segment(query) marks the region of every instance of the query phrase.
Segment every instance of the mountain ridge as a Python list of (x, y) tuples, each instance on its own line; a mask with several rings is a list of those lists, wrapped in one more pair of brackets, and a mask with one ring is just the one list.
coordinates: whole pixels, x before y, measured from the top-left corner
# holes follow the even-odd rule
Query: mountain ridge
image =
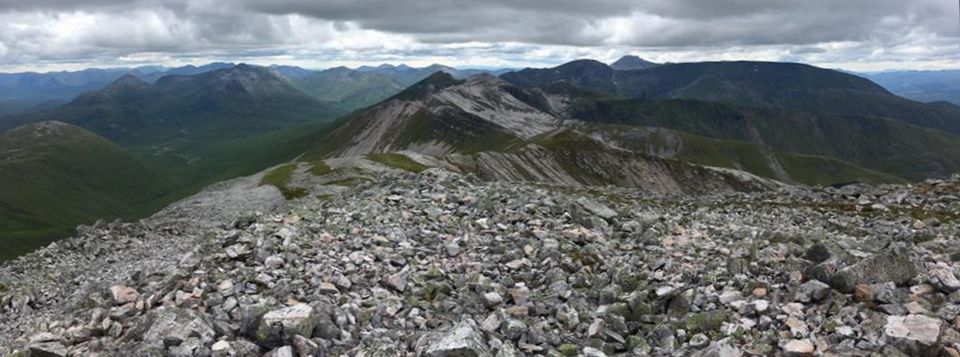
[[(588, 163), (599, 157), (622, 157), (626, 162), (634, 160), (652, 162), (650, 155), (670, 159), (690, 159), (706, 165), (718, 164), (729, 169), (743, 169), (761, 176), (788, 182), (800, 182), (808, 184), (855, 180), (875, 182), (903, 182), (900, 178), (864, 169), (851, 164), (814, 156), (799, 156), (783, 152), (769, 153), (762, 145), (741, 137), (737, 143), (707, 144), (727, 148), (742, 147), (758, 159), (751, 159), (749, 167), (740, 166), (740, 161), (720, 161), (690, 152), (659, 156), (661, 149), (630, 145), (611, 145), (613, 141), (591, 137), (585, 131), (603, 128), (604, 123), (591, 122), (583, 107), (584, 99), (593, 98), (591, 94), (566, 87), (552, 88), (548, 91), (518, 88), (499, 78), (480, 75), (461, 82), (446, 73), (438, 72), (393, 98), (347, 117), (318, 148), (305, 156), (311, 161), (329, 156), (340, 157), (410, 151), (449, 160), (453, 165), (469, 170), (476, 170), (493, 179), (546, 179), (565, 183), (594, 184), (629, 184), (630, 179), (616, 179), (616, 166), (611, 159), (600, 165)], [(568, 142), (577, 143), (567, 148), (557, 145), (544, 145), (544, 140), (537, 137), (559, 130), (573, 130)], [(824, 164), (834, 168), (832, 176), (811, 176), (800, 162)], [(593, 158), (568, 151), (576, 147), (605, 147), (594, 152)], [(696, 148), (707, 142), (708, 138), (686, 136)], [(629, 148), (634, 156), (624, 156), (621, 148)], [(782, 174), (780, 165), (787, 165), (791, 172)]]
[(954, 133), (960, 133), (960, 115), (953, 111), (897, 97), (882, 87), (866, 79), (849, 74), (802, 64), (741, 61), (667, 64), (640, 71), (617, 71), (597, 61), (575, 61), (550, 69), (532, 69), (504, 74), (502, 78), (521, 87), (547, 87), (559, 81), (568, 81), (588, 90), (607, 95), (641, 99), (693, 99), (728, 103), (748, 107), (789, 109), (803, 111), (885, 117), (896, 119), (921, 126), (941, 129)]

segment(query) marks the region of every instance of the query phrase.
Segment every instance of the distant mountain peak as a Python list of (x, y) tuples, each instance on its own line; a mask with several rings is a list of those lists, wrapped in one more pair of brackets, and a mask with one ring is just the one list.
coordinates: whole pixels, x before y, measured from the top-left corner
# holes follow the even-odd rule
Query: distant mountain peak
[(605, 63), (592, 59), (576, 59), (561, 65), (557, 68), (564, 67), (580, 67), (584, 66), (599, 67), (609, 67)]
[(71, 103), (88, 103), (101, 102), (109, 98), (113, 98), (127, 96), (136, 96), (148, 90), (152, 85), (131, 74), (126, 74), (99, 90), (82, 93), (73, 99)]
[(52, 145), (61, 145), (67, 142), (72, 138), (84, 138), (94, 135), (77, 126), (54, 120), (49, 120), (23, 125), (10, 130), (0, 136), (0, 163), (23, 158), (33, 154), (33, 150), (37, 148)]
[(637, 56), (633, 55), (625, 55), (610, 65), (611, 68), (618, 70), (637, 70), (646, 69), (654, 67), (659, 65), (656, 63), (650, 62), (643, 59)]
[(450, 74), (443, 71), (438, 71), (411, 86), (394, 96), (393, 99), (413, 101), (423, 99), (434, 93), (451, 86), (463, 83), (463, 81), (458, 80)]
[(467, 83), (475, 83), (494, 84), (498, 85), (501, 84), (505, 84), (507, 82), (489, 73), (482, 73), (471, 76), (467, 79)]
[(426, 67), (425, 68), (425, 69), (430, 70), (451, 71), (456, 71), (456, 69), (452, 67), (446, 65), (434, 63)]
[(591, 59), (579, 59), (561, 65), (555, 68), (558, 71), (562, 73), (582, 73), (605, 72), (610, 71), (611, 67), (604, 63)]
[(127, 86), (134, 85), (139, 86), (144, 85), (148, 85), (147, 83), (138, 77), (132, 74), (125, 74), (113, 82), (110, 86), (114, 86), (119, 85)]

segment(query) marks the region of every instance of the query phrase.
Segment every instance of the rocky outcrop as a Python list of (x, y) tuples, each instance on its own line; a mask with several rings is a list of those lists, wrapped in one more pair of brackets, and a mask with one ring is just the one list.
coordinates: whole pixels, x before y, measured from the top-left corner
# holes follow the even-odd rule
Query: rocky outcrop
[(473, 173), (488, 180), (519, 182), (526, 181), (541, 182), (574, 186), (595, 186), (612, 185), (637, 189), (645, 192), (664, 195), (688, 194), (697, 195), (725, 192), (771, 190), (785, 185), (740, 171), (712, 168), (639, 154), (609, 146), (605, 143), (574, 130), (562, 129), (542, 137), (540, 141), (509, 152), (484, 152), (473, 155), (451, 155), (444, 159), (464, 172)]
[[(383, 171), (375, 178), (322, 196), (310, 195), (281, 205), (271, 200), (227, 196), (241, 193), (242, 183), (226, 184), (170, 208), (194, 209), (200, 223), (168, 211), (138, 223), (120, 223), (83, 228), (77, 236), (2, 266), (0, 281), (0, 340), (5, 352), (60, 356), (314, 356), (347, 355), (385, 356), (648, 355), (736, 356), (751, 355), (953, 355), (960, 346), (960, 295), (953, 288), (960, 199), (960, 180), (926, 182), (917, 185), (786, 190), (663, 198), (640, 190), (611, 187), (578, 187), (489, 181), (431, 168), (419, 174)], [(246, 210), (218, 208), (215, 197), (230, 202), (258, 202), (271, 209), (252, 215)]]

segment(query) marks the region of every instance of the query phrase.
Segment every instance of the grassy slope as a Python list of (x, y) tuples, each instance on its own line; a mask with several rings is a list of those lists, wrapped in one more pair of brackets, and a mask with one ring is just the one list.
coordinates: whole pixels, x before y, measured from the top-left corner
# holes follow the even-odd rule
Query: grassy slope
[(897, 120), (869, 117), (828, 114), (815, 114), (780, 110), (744, 109), (725, 104), (685, 100), (652, 101), (634, 100), (609, 100), (603, 99), (587, 104), (580, 108), (577, 117), (590, 121), (645, 126), (662, 127), (717, 139), (732, 140), (762, 144), (778, 151), (835, 158), (866, 168), (909, 179), (922, 179), (927, 177), (947, 175), (960, 169), (960, 137), (938, 130), (909, 125)]
[(291, 187), (290, 184), (293, 174), (297, 167), (297, 164), (290, 163), (280, 166), (264, 174), (260, 182), (260, 185), (271, 185), (279, 189), (286, 199), (293, 199), (302, 197), (307, 194), (305, 189), (296, 187)]
[(69, 232), (78, 224), (103, 219), (141, 217), (161, 207), (172, 184), (167, 176), (151, 167), (130, 153), (102, 138), (76, 127), (67, 127), (64, 134), (40, 140), (30, 135), (31, 127), (15, 130), (0, 137), (0, 153), (9, 153), (13, 150), (26, 150), (27, 155), (0, 161), (0, 217), (4, 217), (0, 224), (0, 260), (12, 257), (47, 243), (53, 238)]
[[(4, 218), (0, 224), (0, 261), (19, 255), (71, 234), (76, 225), (90, 223), (99, 219), (125, 218), (130, 219), (145, 217), (168, 204), (197, 192), (212, 183), (239, 176), (251, 174), (296, 157), (327, 132), (328, 123), (312, 123), (255, 135), (235, 135), (208, 140), (203, 138), (179, 140), (161, 145), (131, 147), (128, 151), (100, 137), (91, 144), (86, 141), (78, 143), (63, 142), (49, 150), (40, 158), (26, 162), (0, 164), (0, 217)], [(148, 175), (139, 174), (139, 167), (149, 171)]]
[(845, 73), (794, 63), (748, 62), (712, 62), (669, 64), (639, 71), (614, 71), (602, 64), (585, 61), (579, 61), (551, 69), (527, 70), (502, 76), (508, 81), (524, 86), (537, 86), (545, 88), (560, 80), (570, 81), (591, 91), (630, 98), (653, 99), (689, 99), (727, 103), (741, 106), (763, 108), (779, 108), (812, 112), (822, 112), (893, 118), (904, 122), (960, 134), (960, 114), (938, 107), (905, 99), (892, 94), (869, 80)]
[[(692, 185), (700, 180), (710, 177), (722, 180), (731, 187), (746, 190), (751, 190), (737, 179), (729, 175), (718, 175), (716, 171), (681, 160), (661, 158), (641, 152), (613, 149), (602, 143), (578, 131), (567, 129), (548, 133), (532, 138), (530, 142), (546, 149), (558, 160), (561, 168), (579, 182), (589, 185), (629, 185), (629, 181), (623, 181), (620, 171), (620, 164), (634, 160), (641, 160), (661, 168), (678, 181), (691, 180), (687, 185)], [(587, 163), (601, 164), (600, 168)]]
[(385, 154), (376, 154), (366, 156), (369, 160), (383, 164), (387, 166), (411, 172), (418, 173), (427, 169), (428, 167), (417, 162), (402, 154), (390, 153)]
[[(764, 177), (781, 178), (773, 170), (761, 145), (749, 142), (749, 121), (742, 118), (744, 114), (738, 109), (729, 105), (689, 101), (648, 102), (624, 100), (590, 96), (597, 104), (589, 108), (580, 108), (589, 117), (595, 117), (594, 121), (609, 121), (637, 125), (658, 125), (702, 134), (690, 135), (682, 133), (685, 149), (676, 158), (704, 165), (741, 169)], [(458, 153), (469, 154), (485, 151), (511, 151), (523, 146), (524, 142), (467, 113), (420, 111), (396, 129), (395, 148), (436, 140), (450, 144)], [(903, 182), (901, 178), (856, 166), (842, 161), (812, 154), (805, 155), (773, 152), (774, 157), (796, 182), (813, 185), (819, 185), (850, 181), (877, 182)], [(371, 110), (358, 112), (341, 120), (338, 128), (316, 145), (303, 159), (307, 161), (317, 160), (333, 154), (372, 121)], [(436, 88), (458, 82), (447, 76), (435, 75), (396, 96), (403, 99), (418, 99)], [(425, 89), (431, 81), (438, 82), (431, 90)], [(706, 136), (738, 139), (712, 140)], [(639, 152), (649, 152), (641, 147), (634, 147)], [(576, 167), (569, 167), (567, 171), (575, 172)]]
[[(738, 169), (768, 178), (779, 179), (773, 169), (761, 147), (755, 144), (731, 140), (717, 140), (680, 132), (683, 142), (683, 148), (677, 157), (682, 160), (705, 165)], [(872, 184), (881, 183), (895, 183), (906, 182), (902, 178), (867, 169), (839, 160), (821, 156), (794, 154), (775, 151), (771, 153), (782, 167), (783, 171), (795, 182), (807, 185), (826, 185), (845, 182), (858, 181)]]
[[(128, 79), (118, 82), (102, 91), (86, 94), (69, 105), (18, 120), (11, 119), (9, 123), (38, 121), (56, 117), (104, 135), (125, 147), (125, 161), (117, 158), (104, 159), (95, 153), (73, 149), (49, 151), (44, 159), (36, 162), (3, 166), (0, 170), (4, 195), (0, 197), (0, 242), (7, 258), (71, 233), (76, 224), (90, 223), (100, 218), (133, 218), (145, 216), (170, 203), (197, 192), (211, 183), (256, 172), (297, 157), (326, 135), (330, 118), (345, 110), (327, 106), (257, 69), (245, 68), (238, 71), (254, 71), (265, 80), (243, 90), (219, 79), (212, 73), (194, 77), (172, 77), (165, 83), (151, 85)], [(147, 176), (156, 179), (131, 193), (124, 189), (124, 183), (138, 182), (121, 169), (147, 166), (155, 173)], [(138, 165), (126, 164), (120, 169), (98, 166), (113, 162), (122, 163), (135, 160)], [(71, 164), (83, 164), (89, 171), (73, 172)], [(100, 137), (99, 144), (122, 150)], [(24, 181), (34, 176), (43, 176), (42, 180)], [(71, 172), (71, 177), (64, 177), (60, 172)], [(83, 204), (63, 204), (69, 201)]]

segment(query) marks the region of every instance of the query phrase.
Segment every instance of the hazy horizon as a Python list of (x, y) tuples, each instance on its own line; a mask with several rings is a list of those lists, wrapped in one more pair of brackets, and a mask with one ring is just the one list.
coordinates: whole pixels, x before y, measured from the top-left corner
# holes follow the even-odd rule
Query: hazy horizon
[[(301, 68), (306, 70), (319, 71), (340, 68), (358, 69), (362, 67), (375, 67), (383, 65), (398, 67), (404, 65), (415, 68), (424, 68), (433, 65), (449, 66), (459, 70), (518, 70), (528, 68), (550, 68), (574, 61), (587, 59), (596, 60), (592, 58), (579, 58), (532, 66), (505, 67), (481, 65), (464, 65), (456, 66), (445, 63), (422, 63), (418, 60), (414, 64), (402, 62), (387, 62), (343, 64), (325, 66), (321, 64), (312, 66), (311, 65), (281, 64), (269, 62), (253, 62), (222, 60), (215, 60), (207, 62), (179, 62), (171, 64), (152, 64), (148, 63), (126, 66), (89, 66), (81, 64), (66, 66), (58, 69), (36, 70), (0, 70), (0, 74), (37, 73), (44, 74), (66, 72), (76, 72), (86, 70), (131, 70), (157, 68), (161, 71), (190, 66), (199, 67), (212, 64), (223, 63), (236, 65), (243, 64), (266, 67), (277, 66), (288, 66)], [(816, 64), (792, 61), (780, 61), (754, 60), (764, 62), (791, 62), (808, 64), (828, 69), (867, 74), (877, 74), (890, 72), (929, 71), (960, 71), (960, 64), (952, 67), (934, 68), (896, 68), (855, 70), (837, 67), (823, 67)], [(716, 61), (755, 61), (744, 59), (728, 59)], [(606, 61), (600, 61), (609, 65), (617, 59)], [(713, 60), (695, 61), (698, 62), (709, 62)], [(684, 62), (667, 62), (666, 64)]]

